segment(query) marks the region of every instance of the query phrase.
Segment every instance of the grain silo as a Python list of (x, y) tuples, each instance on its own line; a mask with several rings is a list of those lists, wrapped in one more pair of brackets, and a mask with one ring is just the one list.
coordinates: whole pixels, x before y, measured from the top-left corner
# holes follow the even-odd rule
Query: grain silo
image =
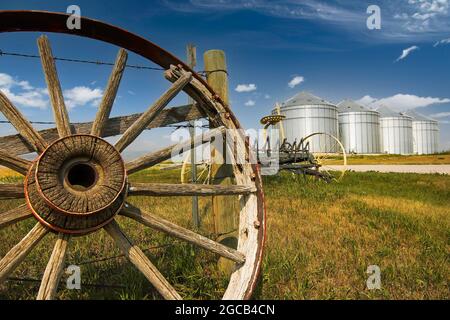
[(339, 120), (339, 129), (340, 139), (347, 153), (368, 154), (373, 154), (380, 153), (380, 122), (379, 113), (376, 111), (370, 110), (358, 104), (351, 100), (345, 100), (338, 104)]
[(405, 113), (412, 118), (413, 150), (415, 154), (433, 154), (438, 152), (439, 128), (438, 121), (431, 119), (412, 110)]
[(394, 154), (413, 154), (412, 122), (412, 118), (404, 114), (393, 111), (385, 106), (382, 106), (377, 109), (380, 115), (381, 153)]
[[(338, 116), (337, 107), (333, 104), (311, 94), (306, 92), (302, 92), (289, 99), (281, 105), (280, 113), (285, 116), (283, 123), (285, 136), (288, 142), (292, 143), (295, 141), (300, 142), (300, 140), (314, 133), (321, 132), (328, 133), (338, 138)], [(317, 136), (310, 139), (310, 151), (315, 152), (337, 152), (338, 148), (334, 140), (327, 136)], [(278, 111), (274, 109), (274, 114)]]

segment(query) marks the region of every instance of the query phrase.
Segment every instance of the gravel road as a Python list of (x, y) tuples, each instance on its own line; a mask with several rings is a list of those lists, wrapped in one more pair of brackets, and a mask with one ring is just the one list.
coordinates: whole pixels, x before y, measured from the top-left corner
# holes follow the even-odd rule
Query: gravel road
[[(446, 174), (450, 174), (450, 165), (348, 165), (347, 168), (349, 170), (359, 172), (367, 172), (371, 171), (382, 172), (408, 173), (415, 173), (426, 174), (435, 173)], [(332, 168), (339, 170), (343, 166), (329, 166)]]

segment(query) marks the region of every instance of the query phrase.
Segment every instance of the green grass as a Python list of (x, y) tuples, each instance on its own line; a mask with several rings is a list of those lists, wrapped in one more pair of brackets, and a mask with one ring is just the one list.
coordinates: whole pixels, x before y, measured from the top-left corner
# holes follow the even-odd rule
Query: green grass
[[(353, 155), (351, 154), (347, 155), (347, 160), (349, 165), (416, 165), (431, 165), (450, 164), (450, 152), (443, 152), (438, 154), (426, 155), (390, 155), (386, 154), (378, 155)], [(342, 164), (338, 161), (331, 161), (335, 164)]]
[[(341, 183), (329, 184), (284, 174), (264, 178), (267, 207), (267, 242), (262, 275), (262, 285), (255, 298), (267, 299), (448, 299), (450, 274), (449, 266), (450, 238), (450, 177), (441, 175), (360, 173), (350, 172)], [(142, 248), (154, 248), (145, 252), (184, 298), (202, 299), (219, 298), (223, 293), (228, 280), (216, 270), (216, 256), (178, 241), (124, 218), (119, 218), (119, 222), (134, 241)], [(159, 297), (145, 278), (123, 258), (109, 260), (93, 264), (80, 263), (120, 254), (106, 233), (102, 231), (85, 237), (74, 238), (70, 245), (67, 264), (81, 264), (83, 284), (108, 284), (122, 286), (115, 288), (93, 288), (84, 286), (81, 291), (59, 290), (58, 299), (154, 299)], [(141, 197), (130, 199), (135, 204), (186, 227), (190, 227), (190, 198), (171, 198)], [(41, 278), (55, 239), (53, 235), (45, 238), (12, 276), (20, 278)], [(24, 283), (8, 281), (0, 289), (0, 299), (32, 299), (37, 294), (38, 284), (31, 282)], [(0, 231), (0, 257), (4, 254), (24, 236), (35, 222), (30, 219)], [(146, 170), (131, 177), (135, 182), (177, 182), (180, 176), (172, 171)], [(370, 291), (366, 287), (368, 265), (377, 265), (381, 268), (382, 290)], [(213, 230), (209, 199), (202, 199), (203, 235), (212, 236)], [(0, 212), (18, 206), (19, 201), (1, 201)], [(16, 177), (8, 178), (8, 182), (21, 181)]]

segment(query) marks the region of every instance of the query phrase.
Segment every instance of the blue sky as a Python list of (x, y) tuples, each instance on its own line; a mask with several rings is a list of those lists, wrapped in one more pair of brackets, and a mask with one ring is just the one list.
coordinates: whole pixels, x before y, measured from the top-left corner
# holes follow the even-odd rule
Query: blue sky
[[(209, 49), (222, 49), (226, 52), (230, 77), (230, 94), (232, 108), (246, 128), (259, 128), (259, 118), (269, 113), (276, 101), (282, 102), (299, 91), (306, 90), (336, 103), (348, 97), (372, 105), (385, 104), (398, 110), (415, 109), (440, 121), (442, 149), (450, 149), (450, 0), (330, 1), (307, 0), (303, 1), (233, 0), (211, 1), (202, 0), (178, 1), (26, 1), (1, 1), (0, 10), (29, 9), (65, 12), (69, 5), (76, 4), (81, 8), (82, 15), (114, 24), (146, 37), (184, 60), (186, 43), (197, 44), (199, 63), (197, 70), (202, 70), (201, 53)], [(35, 120), (50, 120), (51, 113), (39, 60), (0, 56), (0, 87), (26, 115)], [(57, 67), (70, 112), (71, 121), (85, 121), (93, 119), (99, 99), (112, 67), (57, 62)], [(118, 115), (144, 111), (168, 86), (160, 71), (126, 70), (112, 114)], [(117, 47), (90, 40), (50, 34), (54, 55), (60, 57), (113, 61), (117, 52)], [(37, 33), (21, 34), (0, 34), (0, 50), (36, 54)], [(162, 129), (145, 135), (128, 149), (132, 155), (156, 148), (165, 143), (172, 129)], [(378, 5), (381, 10), (381, 30), (369, 30), (365, 22), (369, 16), (366, 12), (369, 5)], [(130, 53), (129, 63), (152, 65)], [(7, 125), (0, 124), (0, 135), (10, 134), (15, 131)], [(171, 105), (186, 103), (186, 97), (178, 97)]]

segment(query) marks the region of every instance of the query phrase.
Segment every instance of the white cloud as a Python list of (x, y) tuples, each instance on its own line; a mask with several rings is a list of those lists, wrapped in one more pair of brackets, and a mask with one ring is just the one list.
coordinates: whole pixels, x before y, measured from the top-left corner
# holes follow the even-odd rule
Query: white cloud
[(0, 73), (0, 88), (7, 88), (9, 89), (13, 87), (19, 87), (24, 90), (30, 90), (34, 89), (29, 83), (28, 81), (20, 81), (15, 79), (11, 76), (7, 74), (3, 73)]
[(438, 41), (434, 44), (434, 48), (435, 47), (442, 45), (450, 44), (450, 38), (446, 38), (448, 39), (445, 39)]
[(450, 117), (450, 112), (441, 112), (439, 113), (431, 114), (430, 117), (435, 118), (441, 118)]
[(66, 104), (66, 106), (70, 109), (74, 108), (78, 106), (83, 106), (87, 104), (91, 104), (93, 106), (97, 106), (100, 102), (103, 95), (103, 91), (99, 88), (92, 89), (84, 86), (78, 86), (71, 89), (64, 91), (64, 95)]
[(14, 104), (21, 106), (34, 108), (45, 109), (48, 104), (48, 100), (46, 97), (48, 91), (45, 89), (35, 88), (27, 81), (14, 79), (11, 75), (4, 73), (0, 73), (0, 89), (8, 98)]
[(450, 103), (450, 98), (423, 97), (407, 94), (397, 94), (393, 96), (380, 99), (373, 98), (369, 96), (366, 96), (357, 101), (367, 106), (372, 107), (377, 107), (383, 105), (388, 107), (396, 111), (404, 111), (413, 109), (421, 107), (427, 107), (432, 105), (439, 104)]
[(361, 105), (366, 106), (367, 106), (377, 101), (377, 99), (370, 96), (371, 95), (367, 95), (356, 101), (355, 102)]
[(269, 94), (265, 94), (264, 97), (266, 99), (271, 99), (271, 96)]
[[(48, 88), (35, 88), (27, 81), (17, 79), (6, 73), (0, 73), (0, 90), (10, 99), (12, 103), (19, 106), (43, 109), (45, 109), (50, 105), (48, 97)], [(104, 92), (99, 88), (92, 89), (84, 86), (78, 86), (71, 89), (65, 90), (63, 94), (65, 98), (66, 106), (70, 109), (79, 106), (90, 104), (93, 106), (97, 106), (100, 102)]]
[(420, 48), (417, 46), (412, 46), (408, 48), (407, 48), (402, 51), (402, 53), (399, 58), (397, 58), (396, 62), (397, 62), (404, 59), (409, 56), (411, 52), (418, 50)]
[(173, 0), (165, 0), (164, 4), (175, 10), (192, 13), (203, 12), (215, 12), (246, 10), (255, 11), (267, 15), (287, 19), (313, 20), (318, 23), (327, 24), (333, 27), (339, 27), (345, 31), (358, 35), (360, 40), (367, 41), (380, 40), (410, 42), (411, 39), (428, 41), (437, 36), (446, 36), (450, 31), (450, 21), (449, 16), (450, 0), (377, 0), (378, 4), (382, 9), (382, 24), (383, 32), (375, 33), (361, 32), (366, 23), (367, 16), (365, 12), (368, 5), (365, 1), (355, 0), (344, 1), (340, 0), (306, 0), (302, 1), (286, 0), (275, 1), (271, 0), (223, 0), (219, 1), (201, 0), (191, 0), (185, 3)]
[(13, 104), (26, 107), (37, 108), (42, 109), (46, 109), (48, 105), (48, 99), (44, 98), (44, 94), (38, 90), (21, 92), (22, 93), (13, 93), (10, 89), (6, 88), (0, 88), (0, 89), (8, 98)]
[(245, 104), (245, 106), (255, 106), (256, 102), (253, 100), (248, 100)]
[(305, 81), (304, 77), (300, 76), (295, 76), (288, 84), (289, 87), (292, 88), (293, 88)]
[(257, 86), (254, 84), (239, 84), (234, 90), (240, 93), (245, 92), (251, 92), (257, 90)]

